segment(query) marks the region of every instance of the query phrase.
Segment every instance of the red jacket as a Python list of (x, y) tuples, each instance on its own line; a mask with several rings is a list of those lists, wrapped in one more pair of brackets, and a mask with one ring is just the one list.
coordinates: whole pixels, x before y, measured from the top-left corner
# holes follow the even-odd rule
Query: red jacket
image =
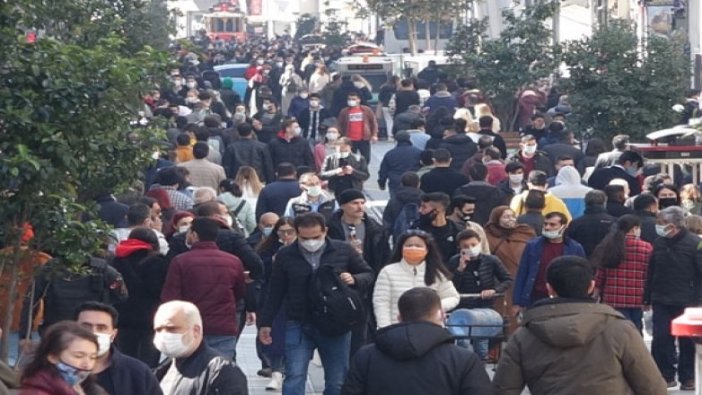
[(238, 257), (219, 250), (215, 242), (198, 242), (193, 245), (191, 250), (176, 256), (171, 262), (161, 295), (162, 301), (183, 300), (191, 302), (197, 306), (202, 316), (204, 335), (237, 335), (236, 307), (237, 301), (245, 297), (246, 287), (243, 265)]
[[(364, 105), (360, 105), (363, 115), (364, 126), (363, 131), (363, 140), (369, 140), (373, 137), (377, 137), (378, 133), (378, 124), (376, 116), (374, 112), (371, 108)], [(345, 107), (339, 114), (337, 122), (341, 136), (347, 136), (347, 132), (349, 119), (348, 113), (349, 111), (349, 107)]]
[(20, 395), (76, 395), (77, 393), (67, 382), (60, 377), (58, 373), (48, 370), (43, 370), (36, 374), (23, 380), (21, 386)]
[(647, 277), (648, 265), (653, 248), (650, 244), (632, 236), (625, 236), (626, 248), (624, 260), (615, 268), (599, 268), (596, 277), (596, 285), (599, 290), (602, 298), (602, 302), (616, 308), (640, 308), (643, 304), (643, 299), (644, 289)]

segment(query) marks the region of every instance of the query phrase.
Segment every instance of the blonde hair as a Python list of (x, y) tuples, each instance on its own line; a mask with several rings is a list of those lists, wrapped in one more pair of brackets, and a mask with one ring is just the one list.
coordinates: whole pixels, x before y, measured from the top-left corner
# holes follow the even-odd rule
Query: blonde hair
[(237, 185), (239, 185), (243, 192), (247, 184), (257, 197), (263, 188), (263, 184), (261, 182), (255, 169), (249, 166), (241, 166), (236, 174), (235, 181)]
[(493, 118), (493, 122), (492, 131), (496, 133), (499, 133), (501, 129), (501, 124), (499, 118), (495, 117), (489, 105), (485, 103), (479, 103), (474, 106), (475, 115), (478, 120), (484, 116), (490, 116)]
[(454, 115), (454, 119), (464, 119), (466, 122), (465, 132), (472, 132), (474, 133), (479, 131), (479, 126), (473, 117), (469, 109), (465, 108), (460, 108), (456, 110)]
[(702, 216), (696, 215), (689, 215), (685, 217), (684, 222), (687, 229), (691, 232), (702, 236)]
[(683, 186), (680, 191), (680, 196), (681, 200), (689, 200), (695, 202), (700, 202), (702, 199), (702, 195), (698, 186), (694, 184), (690, 183)]

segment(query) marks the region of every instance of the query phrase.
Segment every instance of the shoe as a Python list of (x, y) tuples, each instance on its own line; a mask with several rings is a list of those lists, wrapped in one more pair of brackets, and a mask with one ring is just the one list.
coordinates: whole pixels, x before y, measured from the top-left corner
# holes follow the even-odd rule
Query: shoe
[(257, 373), (257, 375), (262, 377), (266, 377), (270, 378), (272, 374), (272, 369), (270, 368), (261, 368)]
[(666, 380), (667, 386), (667, 388), (672, 388), (677, 387), (678, 383), (674, 380)]
[(266, 386), (266, 390), (269, 391), (280, 391), (282, 388), (283, 377), (282, 373), (278, 372), (272, 372), (271, 379), (271, 380)]
[(682, 383), (681, 382), (680, 389), (682, 391), (694, 391), (695, 389), (695, 380), (687, 380)]

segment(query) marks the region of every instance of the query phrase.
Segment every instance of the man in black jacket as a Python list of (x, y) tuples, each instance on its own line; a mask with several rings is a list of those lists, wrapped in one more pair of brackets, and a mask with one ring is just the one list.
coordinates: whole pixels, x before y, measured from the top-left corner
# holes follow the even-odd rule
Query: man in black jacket
[(470, 168), (469, 173), (470, 182), (460, 187), (454, 192), (454, 196), (459, 195), (464, 195), (473, 197), (476, 201), (476, 209), (472, 220), (477, 223), (483, 226), (488, 222), (491, 211), (496, 207), (507, 203), (506, 198), (502, 191), (498, 188), (486, 182), (488, 173), (487, 168), (482, 164), (476, 164)]
[(299, 124), (302, 130), (302, 136), (303, 138), (313, 142), (324, 141), (324, 130), (326, 127), (324, 121), (332, 116), (329, 110), (328, 110), (321, 105), (321, 100), (318, 93), (311, 93), (309, 96), (309, 109), (303, 111), (298, 117)]
[(274, 166), (277, 166), (282, 163), (292, 163), (295, 167), (306, 166), (310, 168), (315, 168), (314, 159), (308, 141), (301, 136), (301, 128), (295, 118), (288, 118), (282, 123), (282, 128), (275, 138), (268, 143), (268, 147)]
[(440, 142), (439, 147), (448, 150), (452, 159), (450, 166), (450, 168), (458, 172), (462, 170), (464, 163), (475, 155), (478, 151), (478, 147), (472, 139), (462, 130), (457, 130), (455, 126), (445, 128), (443, 136), (443, 140)]
[(590, 257), (595, 248), (604, 238), (609, 232), (612, 225), (616, 222), (616, 218), (607, 213), (605, 206), (608, 198), (604, 192), (597, 190), (592, 190), (587, 193), (584, 198), (585, 206), (584, 214), (580, 217), (573, 220), (567, 229), (567, 236), (579, 242), (583, 247), (587, 257)]
[(121, 353), (112, 343), (117, 336), (118, 311), (110, 305), (98, 302), (86, 302), (78, 306), (75, 318), (76, 322), (93, 332), (98, 340), (98, 349), (95, 367), (93, 369), (93, 374), (97, 376), (98, 384), (111, 395), (131, 394), (136, 395), (157, 395), (162, 394), (159, 382), (145, 363)]
[(246, 377), (239, 367), (232, 361), (222, 356), (204, 342), (202, 318), (196, 306), (192, 303), (181, 301), (173, 301), (162, 304), (154, 316), (155, 346), (169, 359), (155, 370), (156, 377), (160, 380), (161, 388), (165, 394), (174, 395), (188, 394), (193, 395), (210, 395), (215, 394), (248, 395), (247, 381)]
[[(274, 265), (270, 281), (270, 292), (268, 301), (259, 316), (259, 339), (265, 345), (272, 345), (271, 331), (272, 323), (285, 300), (287, 319), (285, 330), (285, 378), (283, 384), (283, 394), (303, 394), (306, 384), (308, 364), (316, 347), (319, 351), (325, 372), (325, 394), (338, 394), (343, 383), (349, 362), (351, 333), (350, 329), (341, 335), (326, 335), (311, 321), (313, 306), (310, 291), (313, 275), (323, 266), (331, 266), (338, 275), (338, 279), (352, 289), (361, 294), (369, 288), (373, 280), (373, 271), (349, 243), (329, 239), (326, 234), (327, 227), (323, 215), (316, 213), (308, 213), (296, 217), (294, 225), (297, 232), (297, 239), (292, 245), (279, 249), (276, 259), (286, 264)], [(297, 339), (293, 344), (287, 339)]]
[(251, 125), (247, 123), (243, 123), (236, 127), (240, 138), (228, 145), (224, 154), (222, 161), (227, 177), (234, 179), (240, 167), (245, 166), (249, 166), (255, 169), (260, 180), (265, 183), (271, 183), (275, 180), (273, 163), (267, 145), (255, 139), (253, 135), (253, 129)]
[(492, 130), (494, 121), (492, 116), (481, 116), (478, 121), (480, 129), (478, 133), (482, 135), (491, 136), (493, 139), (493, 146), (499, 149), (501, 153), (501, 158), (505, 159), (507, 155), (507, 151), (506, 144), (503, 138)]
[(656, 232), (655, 227), (658, 209), (658, 200), (652, 193), (643, 193), (634, 198), (633, 206), (635, 213), (641, 220), (641, 239), (652, 244), (655, 240), (659, 237)]
[(630, 196), (635, 196), (641, 193), (641, 187), (636, 177), (639, 170), (643, 165), (643, 158), (639, 153), (632, 151), (625, 151), (620, 156), (616, 165), (611, 166), (598, 169), (594, 171), (588, 180), (588, 185), (593, 188), (602, 190), (614, 179), (620, 178), (626, 180), (629, 185)]
[(454, 339), (443, 327), (444, 315), (437, 292), (429, 288), (418, 287), (406, 291), (399, 300), (400, 323), (379, 329), (375, 343), (362, 348), (355, 356), (342, 390), (342, 395), (398, 395), (421, 394), (460, 394), (483, 395), (494, 394), (483, 364), (473, 352), (454, 344)]
[(439, 148), (433, 152), (433, 162), (435, 167), (421, 177), (420, 182), (421, 188), (425, 193), (438, 192), (442, 192), (450, 196), (459, 187), (469, 182), (468, 178), (458, 171), (452, 168), (452, 155), (447, 149)]
[[(644, 292), (644, 305), (653, 307), (653, 337), (651, 349), (653, 357), (663, 377), (670, 387), (675, 386), (676, 369), (678, 380), (681, 384), (681, 390), (694, 390), (695, 386), (695, 345), (690, 337), (678, 337), (679, 353), (676, 353), (676, 339), (671, 334), (671, 321), (682, 314), (687, 306), (699, 306), (702, 302), (702, 247), (699, 237), (686, 229), (684, 219), (685, 213), (680, 207), (672, 206), (660, 211), (657, 218), (656, 231), (660, 237), (654, 241), (648, 272), (648, 276)], [(677, 370), (675, 365), (677, 355)]]

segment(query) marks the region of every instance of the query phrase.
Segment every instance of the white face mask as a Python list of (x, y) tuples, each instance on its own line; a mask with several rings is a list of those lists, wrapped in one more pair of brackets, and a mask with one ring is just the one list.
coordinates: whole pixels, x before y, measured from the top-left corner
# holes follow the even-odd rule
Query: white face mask
[(109, 334), (99, 333), (95, 333), (93, 334), (97, 337), (98, 345), (98, 349), (97, 356), (100, 357), (104, 355), (110, 350), (111, 342), (111, 335)]
[(523, 152), (529, 155), (531, 155), (535, 153), (537, 149), (537, 146), (535, 145), (531, 146), (525, 146), (523, 150)]
[(354, 81), (354, 86), (359, 89), (361, 89), (365, 86), (363, 82), (357, 82), (359, 81), (355, 82)]
[(318, 239), (300, 240), (299, 243), (302, 248), (311, 253), (317, 252), (318, 250), (322, 248), (325, 242), (324, 238), (320, 239)]
[(462, 248), (462, 253), (470, 259), (472, 259), (478, 257), (481, 252), (481, 249), (479, 245), (475, 247), (471, 247), (463, 249)]
[(335, 141), (339, 138), (339, 134), (337, 133), (327, 133), (326, 136), (327, 140), (330, 141)]
[(355, 100), (348, 100), (347, 103), (349, 107), (354, 107), (358, 105), (358, 102)]
[(294, 136), (300, 136), (302, 131), (303, 130), (299, 127), (297, 127), (293, 129), (293, 132)]
[(231, 228), (233, 224), (233, 218), (228, 214), (224, 215), (221, 215), (221, 217), (225, 222), (227, 225), (227, 226)]
[(511, 183), (515, 184), (520, 183), (523, 181), (524, 175), (522, 174), (509, 174), (509, 179)]
[(351, 152), (340, 152), (339, 155), (340, 158), (344, 159), (349, 157), (350, 153)]
[(549, 231), (543, 230), (542, 232), (542, 236), (546, 237), (545, 238), (553, 240), (553, 239), (557, 239), (561, 237), (564, 229), (562, 226), (561, 228), (557, 230)]
[(185, 334), (163, 332), (155, 334), (153, 342), (155, 347), (163, 354), (170, 358), (178, 358), (184, 356), (187, 352), (191, 343), (185, 344), (184, 341)]
[(311, 187), (307, 187), (307, 193), (309, 196), (316, 197), (321, 195), (322, 194), (322, 190), (321, 186), (309, 186)]
[(178, 233), (183, 233), (187, 232), (190, 228), (190, 225), (183, 225), (179, 227), (178, 228)]
[(197, 87), (197, 83), (195, 82), (187, 82), (187, 84), (186, 84), (189, 89), (193, 89)]
[(302, 93), (299, 96), (301, 97), (299, 98), (306, 99), (308, 98), (308, 93)]

